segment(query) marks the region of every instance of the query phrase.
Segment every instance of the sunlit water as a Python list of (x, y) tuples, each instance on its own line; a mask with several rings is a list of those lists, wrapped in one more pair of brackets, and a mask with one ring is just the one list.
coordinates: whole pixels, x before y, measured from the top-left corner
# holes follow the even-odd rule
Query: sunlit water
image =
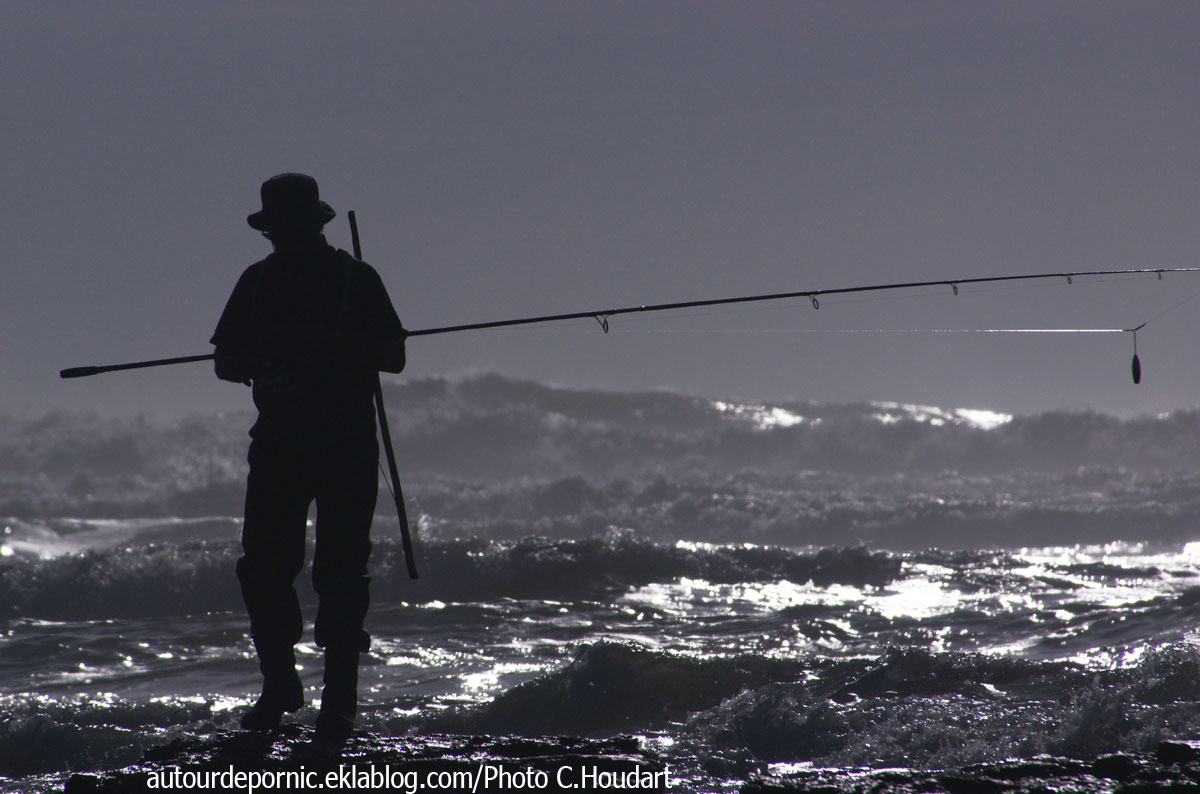
[[(661, 675), (669, 688), (678, 659), (693, 659), (713, 670), (714, 692), (695, 711), (613, 727), (607, 717), (579, 714), (581, 733), (638, 732), (697, 780), (707, 777), (696, 760), (702, 753), (771, 763), (870, 762), (867, 739), (885, 701), (922, 705), (923, 719), (950, 726), (964, 719), (988, 720), (1038, 704), (1047, 723), (1067, 720), (1079, 704), (1062, 695), (1128, 698), (1130, 681), (1200, 661), (1192, 639), (1200, 596), (1200, 544), (1154, 546), (1128, 543), (1005, 551), (876, 553), (692, 543), (656, 544), (620, 532), (594, 541), (527, 541), (523, 554), (544, 557), (547, 572), (575, 564), (583, 575), (594, 576), (593, 556), (626, 565), (657, 553), (719, 571), (718, 580), (643, 570), (573, 591), (570, 583), (554, 586), (553, 598), (491, 592), (476, 598), (404, 600), (398, 572), (384, 569), (368, 625), (375, 639), (362, 668), (363, 727), (385, 735), (424, 730), (506, 730), (472, 717), (497, 696), (522, 697), (516, 687), (563, 670), (589, 676)], [(197, 609), (185, 615), (126, 615), (102, 619), (49, 619), (9, 615), (0, 638), (0, 701), (9, 750), (0, 754), (14, 791), (41, 784), (28, 775), (133, 762), (141, 748), (182, 732), (204, 733), (232, 727), (257, 690), (257, 672), (240, 609), (203, 609), (210, 596), (192, 593)], [(771, 703), (797, 717), (823, 703), (862, 723), (854, 743), (831, 728), (826, 742), (764, 748), (752, 715)], [(133, 572), (154, 544), (188, 548), (175, 521), (159, 525), (165, 541), (147, 540), (145, 527), (106, 522), (91, 539), (114, 555), (115, 572)], [(232, 567), (237, 547), (228, 536), (236, 521), (213, 520), (188, 524), (205, 541), (194, 554), (227, 571), (224, 586), (235, 590)], [(1116, 742), (1148, 742), (1148, 721), (1163, 720), (1156, 733), (1200, 730), (1200, 720), (1172, 705), (1170, 715), (1147, 715)], [(88, 546), (78, 532), (68, 542), (43, 544), (41, 558), (27, 561), (44, 576), (76, 558), (59, 553)], [(305, 640), (298, 655), (310, 702), (319, 700), (321, 651)], [(1151, 711), (1190, 699), (1200, 683), (1180, 679), (1168, 697), (1152, 695), (1140, 706)], [(426, 552), (426, 579), (451, 574), (449, 554), (436, 543)], [(832, 571), (810, 578), (776, 572), (810, 564), (823, 554), (833, 559)], [(936, 755), (894, 738), (896, 760), (936, 761)], [(735, 666), (785, 662), (727, 689)], [(499, 542), (466, 553), (506, 561), (521, 544)], [(714, 561), (739, 558), (743, 575), (734, 578)], [(1063, 743), (1060, 724), (1043, 737), (1046, 750)], [(1000, 675), (987, 659), (1018, 665)], [(142, 547), (114, 545), (138, 533)], [(297, 718), (312, 721), (311, 704)], [(380, 559), (393, 559), (385, 541)], [(538, 577), (536, 560), (525, 575)]]

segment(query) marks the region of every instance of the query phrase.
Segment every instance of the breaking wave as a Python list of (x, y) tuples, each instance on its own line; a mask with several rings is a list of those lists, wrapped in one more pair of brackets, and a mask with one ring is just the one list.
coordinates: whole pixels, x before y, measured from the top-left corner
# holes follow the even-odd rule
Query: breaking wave
[(947, 768), (1045, 753), (1075, 758), (1089, 758), (1112, 752), (1151, 752), (1161, 740), (1194, 737), (1200, 728), (1200, 711), (1195, 702), (1200, 693), (1200, 656), (1193, 646), (1151, 650), (1134, 665), (1116, 670), (1090, 669), (1067, 662), (1040, 662), (1014, 657), (963, 653), (937, 654), (924, 650), (897, 650), (859, 670), (854, 662), (833, 662), (812, 682), (779, 682), (746, 691), (691, 719), (690, 732), (739, 759), (748, 751), (755, 759), (784, 762), (811, 762), (819, 766)]
[(635, 644), (602, 642), (580, 647), (567, 666), (502, 693), (488, 704), (422, 721), (422, 730), (538, 735), (565, 733), (596, 736), (684, 724), (683, 739), (720, 763), (785, 762), (847, 767), (895, 766), (945, 768), (1045, 753), (1082, 759), (1113, 752), (1151, 752), (1162, 740), (1195, 736), (1200, 727), (1200, 655), (1194, 647), (1163, 648), (1149, 652), (1135, 664), (1121, 669), (1092, 669), (1074, 663), (968, 653), (934, 653), (921, 649), (895, 650), (878, 659), (785, 659), (751, 655), (701, 658), (653, 650)]
[(64, 770), (119, 767), (139, 761), (144, 751), (187, 729), (212, 729), (214, 722), (232, 722), (227, 713), (220, 713), (211, 703), (198, 699), (175, 698), (136, 703), (113, 696), (81, 696), (59, 700), (36, 695), (0, 697), (0, 776), (16, 777)]
[[(372, 597), (376, 602), (487, 601), (503, 598), (578, 598), (597, 597), (650, 583), (695, 578), (719, 583), (785, 580), (818, 585), (883, 586), (900, 574), (900, 558), (860, 547), (802, 552), (750, 546), (730, 547), (658, 544), (621, 532), (580, 540), (525, 539), (517, 541), (455, 540), (427, 543), (420, 565), (425, 575), (417, 581), (408, 580), (401, 545), (388, 539), (378, 542), (372, 560)], [(159, 617), (242, 610), (241, 596), (233, 571), (239, 549), (236, 541), (225, 540), (102, 549), (45, 559), (0, 559), (0, 620), (19, 618), (74, 620)]]

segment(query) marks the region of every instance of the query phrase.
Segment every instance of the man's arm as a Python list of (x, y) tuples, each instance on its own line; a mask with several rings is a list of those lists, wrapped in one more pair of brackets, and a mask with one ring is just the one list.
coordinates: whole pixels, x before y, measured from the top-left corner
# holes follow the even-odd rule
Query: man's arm
[(254, 281), (257, 277), (251, 274), (258, 265), (250, 267), (243, 273), (230, 296), (212, 337), (209, 342), (217, 347), (214, 352), (214, 369), (217, 377), (224, 380), (248, 385), (257, 374), (262, 358), (253, 351), (255, 346), (251, 333), (250, 314)]
[(395, 374), (401, 373), (406, 365), (406, 349), (405, 345), (407, 334), (402, 328), (393, 337), (385, 339), (370, 339), (366, 344), (367, 354), (372, 361), (371, 366), (379, 371)]

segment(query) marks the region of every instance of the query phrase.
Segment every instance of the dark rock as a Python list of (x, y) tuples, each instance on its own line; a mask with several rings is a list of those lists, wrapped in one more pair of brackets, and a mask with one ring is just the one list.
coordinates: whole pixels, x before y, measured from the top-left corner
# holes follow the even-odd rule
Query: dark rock
[(90, 794), (101, 791), (102, 778), (94, 774), (73, 774), (67, 781), (64, 786), (64, 794)]
[(1048, 756), (986, 764), (978, 764), (954, 770), (884, 769), (878, 770), (832, 769), (808, 770), (788, 775), (753, 777), (740, 791), (761, 794), (772, 792), (804, 792), (808, 794), (1200, 794), (1200, 768), (1186, 765), (1163, 765), (1154, 758), (1122, 754), (1112, 754), (1087, 762), (1075, 759)]
[(951, 794), (996, 794), (1012, 790), (1013, 785), (986, 777), (947, 773), (936, 775), (935, 779), (943, 789)]
[(1166, 781), (1158, 782), (1141, 782), (1122, 785), (1116, 789), (1115, 794), (1197, 794), (1200, 790), (1200, 785), (1190, 782)]
[(1030, 779), (1075, 776), (1091, 772), (1087, 765), (1077, 760), (1050, 756), (1038, 756), (1031, 759), (1009, 761), (992, 764), (973, 765), (963, 770), (973, 774), (984, 774), (995, 779), (1020, 781)]
[(1191, 742), (1173, 741), (1165, 741), (1160, 743), (1156, 750), (1155, 757), (1158, 762), (1165, 765), (1191, 763), (1200, 759), (1200, 747)]
[(1129, 780), (1142, 768), (1142, 764), (1132, 757), (1124, 754), (1111, 754), (1096, 759), (1091, 766), (1092, 774), (1098, 777), (1121, 781)]

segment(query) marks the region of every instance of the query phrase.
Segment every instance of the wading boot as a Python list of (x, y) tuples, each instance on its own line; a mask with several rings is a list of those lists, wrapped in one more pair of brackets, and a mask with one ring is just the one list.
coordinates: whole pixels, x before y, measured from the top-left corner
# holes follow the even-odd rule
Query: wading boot
[(319, 740), (334, 744), (344, 743), (352, 734), (357, 711), (357, 694), (359, 650), (327, 648), (325, 652), (324, 686), (321, 698), (321, 707), (316, 723), (316, 736)]
[(262, 693), (252, 708), (241, 718), (240, 725), (245, 730), (268, 731), (277, 728), (280, 724), (283, 714), (296, 711), (304, 705), (303, 685), (296, 671), (294, 651), (290, 648), (285, 652), (263, 654), (260, 650), (260, 668), (263, 673), (263, 684)]

